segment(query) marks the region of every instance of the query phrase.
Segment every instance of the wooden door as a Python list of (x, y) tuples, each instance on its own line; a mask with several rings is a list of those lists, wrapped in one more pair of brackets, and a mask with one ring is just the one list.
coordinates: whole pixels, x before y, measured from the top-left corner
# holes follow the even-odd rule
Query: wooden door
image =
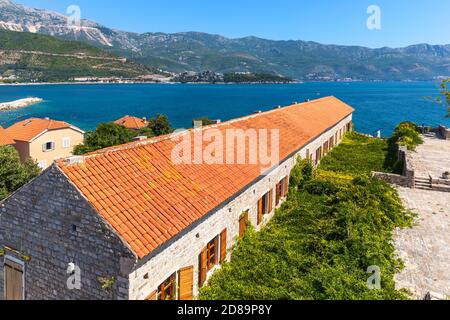
[(249, 212), (248, 210), (242, 214), (239, 221), (239, 237), (243, 237), (245, 234), (248, 226), (249, 218)]
[(179, 300), (193, 300), (193, 279), (194, 267), (192, 266), (190, 267), (184, 268), (179, 271)]
[(5, 300), (24, 300), (24, 282), (23, 284), (24, 272), (22, 265), (9, 260), (6, 258), (4, 263), (5, 273)]

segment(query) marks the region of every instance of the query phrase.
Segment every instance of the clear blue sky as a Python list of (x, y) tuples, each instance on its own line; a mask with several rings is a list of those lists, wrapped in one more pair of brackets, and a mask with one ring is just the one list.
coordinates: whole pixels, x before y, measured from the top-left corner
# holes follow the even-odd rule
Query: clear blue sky
[[(96, 21), (109, 27), (136, 32), (169, 32), (198, 31), (219, 34), (229, 37), (239, 37), (251, 35), (272, 39), (312, 40), (323, 43), (358, 45), (373, 47), (389, 46), (396, 47), (419, 43), (442, 44), (450, 44), (450, 0), (239, 0), (74, 0), (12, 0), (32, 7), (52, 9), (59, 12), (64, 13), (69, 5), (76, 4), (81, 8), (82, 17)], [(368, 16), (366, 9), (373, 3), (381, 8), (382, 30), (368, 30), (366, 23)]]

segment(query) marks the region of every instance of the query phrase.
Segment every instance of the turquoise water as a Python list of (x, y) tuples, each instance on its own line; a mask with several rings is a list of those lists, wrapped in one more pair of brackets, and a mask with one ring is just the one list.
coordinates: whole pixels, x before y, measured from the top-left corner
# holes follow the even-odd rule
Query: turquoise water
[(6, 126), (29, 117), (48, 117), (69, 122), (86, 130), (94, 129), (98, 123), (115, 120), (126, 114), (142, 117), (150, 117), (157, 113), (162, 113), (168, 115), (173, 125), (178, 128), (190, 127), (193, 118), (207, 116), (212, 119), (226, 120), (246, 115), (258, 110), (267, 110), (279, 105), (288, 105), (295, 101), (301, 102), (307, 99), (313, 99), (329, 95), (333, 95), (356, 108), (355, 124), (358, 131), (373, 134), (380, 128), (384, 136), (389, 135), (397, 123), (406, 120), (416, 121), (420, 124), (434, 125), (443, 124), (450, 125), (450, 121), (444, 118), (445, 108), (427, 100), (426, 97), (439, 95), (438, 83), (427, 82), (397, 83), (312, 83), (281, 85), (162, 85), (154, 84), (72, 85), (0, 86), (0, 102), (14, 100), (33, 96), (45, 99), (43, 103), (18, 110), (0, 112), (0, 125)]

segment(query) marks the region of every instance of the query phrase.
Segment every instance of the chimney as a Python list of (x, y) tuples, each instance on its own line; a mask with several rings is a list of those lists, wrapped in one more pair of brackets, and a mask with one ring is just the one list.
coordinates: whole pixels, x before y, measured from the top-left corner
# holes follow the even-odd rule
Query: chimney
[(76, 164), (80, 164), (84, 162), (84, 157), (82, 156), (72, 156), (65, 159), (66, 164), (71, 165)]
[(133, 142), (146, 140), (148, 137), (146, 136), (136, 136), (138, 137), (134, 137), (132, 140)]

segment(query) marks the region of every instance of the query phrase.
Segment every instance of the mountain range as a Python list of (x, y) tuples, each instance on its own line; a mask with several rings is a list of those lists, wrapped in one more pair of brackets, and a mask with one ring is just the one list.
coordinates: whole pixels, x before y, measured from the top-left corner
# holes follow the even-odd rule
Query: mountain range
[(14, 31), (38, 33), (54, 36), (63, 39), (80, 41), (97, 47), (116, 55), (121, 55), (146, 66), (178, 73), (188, 71), (200, 72), (206, 70), (223, 73), (234, 72), (249, 72), (270, 73), (294, 78), (300, 80), (337, 80), (342, 79), (365, 80), (431, 80), (450, 76), (450, 45), (437, 45), (421, 44), (400, 48), (382, 48), (374, 49), (357, 46), (327, 45), (315, 42), (295, 40), (277, 41), (251, 37), (232, 39), (218, 35), (196, 32), (188, 32), (171, 34), (158, 32), (141, 34), (112, 29), (89, 20), (81, 20), (80, 26), (68, 25), (67, 16), (47, 10), (29, 8), (6, 0), (0, 0), (0, 28)]

